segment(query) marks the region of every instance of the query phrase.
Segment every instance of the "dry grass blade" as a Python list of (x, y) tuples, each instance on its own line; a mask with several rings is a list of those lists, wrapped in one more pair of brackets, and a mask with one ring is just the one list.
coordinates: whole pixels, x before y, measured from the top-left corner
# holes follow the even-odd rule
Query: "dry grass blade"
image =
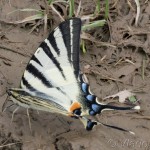
[(68, 2), (61, 0), (55, 0), (55, 1), (51, 3), (53, 4), (60, 3), (64, 3), (68, 4)]
[(19, 9), (9, 12), (8, 15), (10, 15), (11, 14), (19, 11), (24, 12), (39, 12), (40, 14), (41, 10), (34, 9), (26, 8), (24, 9)]
[(125, 62), (127, 62), (133, 65), (135, 65), (135, 63), (128, 59), (125, 59)]
[(150, 116), (134, 116), (136, 117), (132, 117), (132, 119), (143, 119), (150, 120)]
[(47, 25), (48, 15), (46, 13), (44, 16), (44, 32), (46, 35), (47, 31)]
[(60, 17), (61, 21), (64, 21), (64, 19), (60, 14), (54, 7), (55, 6), (51, 5), (50, 6), (55, 13)]
[(125, 103), (125, 100), (130, 97), (136, 95), (129, 90), (124, 90), (122, 91), (121, 91), (115, 94), (107, 96), (108, 97), (103, 98), (103, 100), (111, 98), (114, 98), (119, 97), (119, 102), (121, 103)]
[(121, 80), (110, 77), (106, 75), (104, 75), (95, 70), (90, 70), (91, 72), (95, 74), (100, 75), (102, 79), (105, 79), (114, 81), (123, 82)]
[(139, 0), (135, 0), (135, 1), (137, 8), (137, 12), (135, 22), (136, 27), (138, 24), (138, 22), (140, 14), (140, 5)]
[(25, 19), (18, 21), (14, 22), (16, 23), (17, 23), (17, 24), (26, 22), (35, 20), (39, 19), (43, 19), (44, 18), (43, 14), (35, 14), (37, 15), (33, 15), (25, 18)]
[(0, 54), (0, 59), (3, 59), (7, 61), (11, 61), (11, 62), (13, 61), (9, 59), (1, 55)]
[(146, 64), (145, 58), (143, 58), (142, 63), (142, 78), (144, 81), (145, 77), (145, 62)]
[(12, 52), (26, 57), (32, 57), (30, 55), (24, 54), (20, 52), (17, 52), (17, 51), (4, 46), (0, 45), (0, 49), (4, 49)]
[(91, 20), (95, 19), (95, 15), (94, 17), (93, 14), (88, 14), (90, 15), (83, 15), (80, 17), (82, 21), (86, 20), (90, 20), (91, 18)]
[[(29, 34), (33, 32), (41, 23), (42, 20), (38, 20), (37, 22), (32, 28), (29, 33)], [(44, 23), (45, 23), (45, 22), (44, 21)], [(45, 29), (45, 26), (44, 27)]]
[(127, 3), (132, 10), (135, 11), (135, 10), (130, 1), (131, 0), (127, 0)]
[(81, 10), (81, 0), (80, 0), (78, 6), (78, 8), (76, 12), (75, 16), (78, 17)]
[(115, 0), (115, 1), (111, 8), (114, 8), (117, 4), (119, 0)]
[[(1, 148), (12, 146), (18, 144), (22, 144), (22, 142), (18, 142), (14, 143), (11, 143), (3, 145), (0, 145), (0, 149)], [(27, 143), (31, 141), (29, 141), (24, 142)]]
[(82, 31), (88, 30), (92, 29), (96, 27), (103, 27), (105, 25), (106, 21), (107, 20), (96, 20), (98, 21), (91, 22), (88, 24), (83, 25), (82, 27)]
[(100, 44), (102, 47), (102, 45), (105, 46), (109, 46), (115, 48), (117, 47), (113, 45), (105, 42), (101, 42), (95, 39), (94, 37), (87, 33), (83, 32), (82, 33), (81, 38), (87, 40), (88, 40), (95, 43)]

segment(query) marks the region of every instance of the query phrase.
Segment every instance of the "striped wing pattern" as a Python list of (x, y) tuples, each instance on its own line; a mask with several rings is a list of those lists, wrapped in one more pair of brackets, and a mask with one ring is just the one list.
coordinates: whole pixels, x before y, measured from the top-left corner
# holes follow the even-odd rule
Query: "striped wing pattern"
[(24, 89), (34, 96), (44, 98), (56, 102), (62, 106), (64, 106), (67, 111), (72, 103), (72, 102), (76, 101), (81, 98), (81, 93), (79, 85), (77, 78), (79, 73), (79, 48), (81, 24), (81, 20), (77, 18), (73, 18), (66, 21), (62, 23), (50, 33), (49, 37), (42, 42), (39, 47), (34, 54), (28, 64), (21, 81), (21, 88)]

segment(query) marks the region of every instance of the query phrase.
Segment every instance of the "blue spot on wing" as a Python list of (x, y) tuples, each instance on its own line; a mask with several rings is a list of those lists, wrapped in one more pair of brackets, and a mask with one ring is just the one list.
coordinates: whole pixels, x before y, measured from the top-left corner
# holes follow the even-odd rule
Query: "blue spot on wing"
[(94, 112), (99, 113), (100, 113), (102, 109), (101, 105), (96, 104), (92, 104), (91, 107), (92, 108)]
[(88, 102), (93, 103), (95, 103), (96, 96), (94, 95), (87, 95), (86, 98), (88, 101)]
[(89, 113), (91, 116), (95, 116), (97, 113), (95, 111), (91, 110), (90, 109)]
[(82, 91), (86, 94), (90, 93), (88, 91), (89, 85), (85, 83), (82, 83), (81, 85)]
[(82, 76), (80, 76), (81, 88), (84, 93), (84, 95), (86, 99), (85, 104), (86, 102), (86, 104), (89, 109), (89, 115), (93, 116), (100, 113), (103, 108), (103, 106), (97, 103), (96, 100), (96, 96), (91, 94), (89, 91), (89, 84), (85, 83), (84, 82), (82, 78)]

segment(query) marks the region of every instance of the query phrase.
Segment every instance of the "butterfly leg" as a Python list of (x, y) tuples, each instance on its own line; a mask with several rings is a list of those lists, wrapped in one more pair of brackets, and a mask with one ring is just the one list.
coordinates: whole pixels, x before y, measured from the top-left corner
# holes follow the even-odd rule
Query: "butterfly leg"
[(9, 108), (15, 105), (16, 104), (12, 104), (4, 108), (2, 108), (2, 112), (4, 112)]
[(6, 106), (9, 100), (10, 101), (12, 100), (8, 99), (8, 95), (5, 101), (2, 106), (2, 112), (5, 112), (6, 110), (16, 104), (14, 104), (14, 103), (8, 106)]
[(31, 122), (30, 118), (29, 109), (27, 107), (27, 113), (29, 124), (30, 131), (32, 132)]
[(11, 120), (11, 124), (13, 121), (14, 115), (16, 111), (20, 108), (20, 106), (16, 106), (18, 107), (13, 111)]

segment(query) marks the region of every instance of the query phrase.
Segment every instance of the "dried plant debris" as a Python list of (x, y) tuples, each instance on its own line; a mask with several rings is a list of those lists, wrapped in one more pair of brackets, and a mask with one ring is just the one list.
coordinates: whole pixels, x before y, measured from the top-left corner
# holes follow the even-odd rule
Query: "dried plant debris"
[(0, 149), (3, 150), (22, 150), (22, 142), (14, 139), (11, 134), (12, 133), (5, 134), (3, 130), (1, 130), (0, 133)]
[(3, 74), (0, 72), (0, 96), (4, 95), (6, 93), (7, 81)]
[(105, 100), (111, 98), (111, 99), (118, 98), (118, 101), (121, 103), (126, 103), (128, 101), (132, 103), (135, 103), (137, 100), (135, 96), (135, 93), (132, 93), (131, 90), (125, 90), (121, 91), (113, 95), (108, 96), (102, 99)]

